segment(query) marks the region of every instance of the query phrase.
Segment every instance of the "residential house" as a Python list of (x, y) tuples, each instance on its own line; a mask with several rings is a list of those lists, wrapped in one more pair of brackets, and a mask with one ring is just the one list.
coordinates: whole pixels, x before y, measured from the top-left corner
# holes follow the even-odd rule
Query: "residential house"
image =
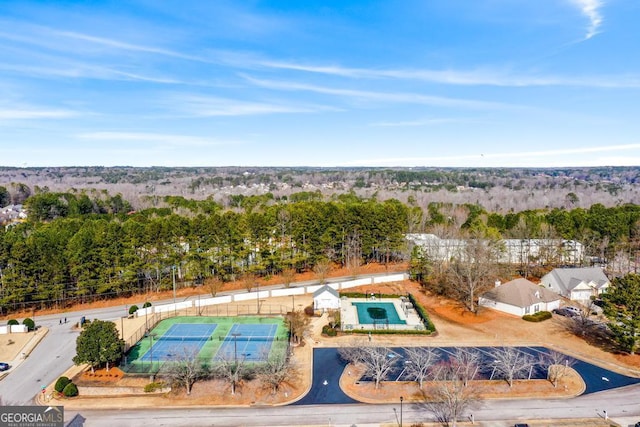
[(596, 297), (603, 293), (610, 286), (610, 282), (604, 273), (603, 269), (599, 267), (584, 267), (580, 268), (557, 268), (548, 273), (541, 278), (541, 284), (559, 294), (571, 300), (579, 302), (585, 305), (588, 305), (592, 297)]
[(519, 316), (536, 313), (540, 311), (550, 311), (554, 309), (559, 308), (561, 299), (559, 295), (527, 280), (523, 278), (519, 278), (503, 284), (496, 282), (496, 287), (480, 296), (479, 301), (479, 306), (495, 309), (507, 313)]

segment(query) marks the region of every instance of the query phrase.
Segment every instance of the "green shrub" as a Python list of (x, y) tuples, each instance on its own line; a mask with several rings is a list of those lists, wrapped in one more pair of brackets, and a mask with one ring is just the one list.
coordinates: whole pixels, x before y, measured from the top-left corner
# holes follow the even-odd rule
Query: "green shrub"
[(137, 305), (132, 305), (129, 309), (129, 315), (132, 315), (139, 309)]
[(337, 332), (336, 329), (335, 329), (329, 325), (325, 325), (322, 329), (322, 333), (330, 337), (333, 337), (337, 336)]
[(421, 335), (425, 336), (430, 335), (434, 332), (426, 329), (412, 330), (407, 330), (385, 329), (373, 329), (369, 330), (365, 329), (354, 329), (345, 331), (343, 333), (363, 334), (382, 335)]
[(62, 393), (65, 397), (74, 397), (78, 395), (78, 390), (76, 385), (72, 382), (71, 382), (65, 386)]
[(35, 330), (35, 322), (30, 318), (25, 318), (23, 321), (23, 325), (27, 326), (28, 330), (31, 331)]
[(19, 325), (19, 322), (15, 319), (9, 319), (7, 323), (8, 326), (17, 325)]
[(435, 326), (430, 320), (428, 314), (426, 310), (415, 298), (412, 294), (408, 294), (409, 299), (415, 308), (418, 314), (421, 318), (423, 322), (426, 329), (431, 332), (435, 332)]
[(164, 382), (158, 381), (160, 382), (152, 382), (148, 384), (145, 385), (144, 390), (145, 393), (151, 393), (161, 389), (165, 386)]
[[(371, 296), (371, 292), (367, 293), (359, 292), (341, 292), (339, 293), (340, 297), (355, 298), (368, 298)], [(404, 296), (406, 295), (391, 294), (387, 294), (373, 293), (376, 298), (401, 298), (399, 297)]]
[(152, 303), (147, 301), (147, 302), (144, 303), (142, 307), (143, 308), (147, 308), (152, 306)]
[(54, 388), (57, 392), (62, 393), (65, 388), (71, 381), (68, 377), (64, 376), (60, 376), (62, 377), (59, 377), (54, 386)]
[(522, 318), (523, 320), (531, 322), (539, 322), (552, 318), (552, 313), (547, 311), (541, 311), (531, 315), (524, 315)]

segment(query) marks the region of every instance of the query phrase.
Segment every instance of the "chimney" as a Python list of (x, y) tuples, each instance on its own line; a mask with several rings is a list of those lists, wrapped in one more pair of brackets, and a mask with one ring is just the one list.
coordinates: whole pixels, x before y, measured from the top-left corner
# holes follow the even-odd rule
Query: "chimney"
[(495, 286), (496, 288), (500, 286), (501, 285), (501, 281), (500, 280), (496, 280), (495, 282)]

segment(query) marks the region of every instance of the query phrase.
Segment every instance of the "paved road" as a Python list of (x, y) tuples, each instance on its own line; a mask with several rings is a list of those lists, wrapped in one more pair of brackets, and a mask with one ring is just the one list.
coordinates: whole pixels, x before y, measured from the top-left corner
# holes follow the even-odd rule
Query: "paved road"
[[(183, 426), (217, 426), (221, 427), (242, 426), (333, 426), (377, 426), (383, 423), (397, 423), (396, 415), (399, 415), (400, 408), (399, 404), (372, 405), (362, 404), (291, 406), (279, 407), (193, 409), (186, 410), (176, 409), (130, 410), (93, 410), (81, 411), (79, 415), (84, 421), (83, 426), (90, 427), (134, 426), (138, 427)], [(486, 426), (504, 427), (513, 425), (516, 420), (527, 421), (551, 419), (582, 418), (602, 417), (605, 410), (614, 422), (617, 418), (628, 420), (626, 426), (636, 415), (640, 421), (640, 384), (625, 388), (589, 394), (572, 399), (544, 400), (497, 400), (485, 401), (465, 415), (473, 413), (475, 420)], [(403, 424), (407, 425), (411, 422), (426, 421), (434, 421), (432, 416), (421, 404), (403, 404)], [(69, 421), (76, 413), (69, 412), (65, 415)]]
[[(73, 330), (72, 326), (78, 322), (82, 316), (91, 319), (110, 320), (115, 321), (128, 314), (128, 305), (121, 305), (105, 308), (73, 311), (60, 314), (41, 316), (32, 316), (38, 325), (49, 328), (49, 332), (27, 359), (18, 363), (4, 379), (0, 381), (0, 396), (4, 405), (8, 402), (14, 404), (30, 404), (43, 385), (47, 385), (53, 382), (69, 368), (73, 365), (72, 359), (75, 355), (75, 343), (78, 332)], [(293, 283), (292, 287), (298, 287), (317, 284), (317, 280)], [(281, 284), (260, 287), (260, 291), (283, 288)], [(351, 277), (330, 278), (327, 282), (338, 282), (354, 279)], [(357, 278), (375, 277), (387, 275), (387, 273), (379, 273), (359, 276)], [(246, 293), (246, 289), (220, 293), (219, 295)], [(172, 299), (154, 302), (155, 306), (174, 302)], [(186, 298), (181, 298), (177, 301), (197, 300), (197, 295)], [(66, 316), (68, 322), (62, 325), (58, 323)]]
[[(283, 407), (192, 409), (112, 410), (83, 410), (78, 416), (86, 427), (141, 426), (271, 426), (308, 425), (378, 425), (383, 422), (394, 423), (400, 409), (398, 405), (368, 405), (364, 404), (324, 405), (295, 405)], [(59, 326), (60, 315), (36, 316), (36, 323), (50, 328), (50, 332), (29, 357), (0, 382), (0, 395), (5, 403), (28, 404), (39, 391), (41, 385), (52, 382), (73, 364), (71, 360), (75, 352), (75, 338), (78, 334), (70, 328), (83, 315), (90, 319), (115, 320), (126, 314), (127, 306), (119, 306), (103, 309), (78, 311), (66, 313), (69, 323)], [(640, 384), (627, 387), (592, 393), (573, 399), (551, 400), (506, 400), (484, 401), (481, 406), (473, 409), (475, 420), (483, 420), (483, 426), (500, 427), (510, 425), (503, 420), (595, 417), (602, 414), (605, 409), (611, 418), (622, 417), (626, 420), (640, 418)], [(431, 420), (430, 415), (422, 406), (405, 404), (402, 409), (404, 422)], [(66, 411), (65, 420), (70, 421), (78, 413)], [(296, 284), (300, 286), (315, 283), (311, 281)], [(278, 285), (263, 288), (276, 289)], [(172, 299), (155, 304), (169, 303)]]

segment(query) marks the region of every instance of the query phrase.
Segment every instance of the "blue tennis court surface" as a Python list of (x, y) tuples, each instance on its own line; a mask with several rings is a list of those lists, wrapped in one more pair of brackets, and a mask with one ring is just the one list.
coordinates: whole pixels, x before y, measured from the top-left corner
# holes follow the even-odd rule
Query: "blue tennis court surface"
[(138, 360), (147, 362), (152, 361), (165, 361), (174, 359), (186, 355), (197, 354), (216, 329), (217, 324), (174, 324), (160, 337), (153, 343), (151, 348)]
[(217, 359), (231, 359), (236, 358), (240, 360), (257, 362), (258, 361), (267, 361), (278, 325), (276, 324), (234, 324), (224, 340), (218, 352)]

